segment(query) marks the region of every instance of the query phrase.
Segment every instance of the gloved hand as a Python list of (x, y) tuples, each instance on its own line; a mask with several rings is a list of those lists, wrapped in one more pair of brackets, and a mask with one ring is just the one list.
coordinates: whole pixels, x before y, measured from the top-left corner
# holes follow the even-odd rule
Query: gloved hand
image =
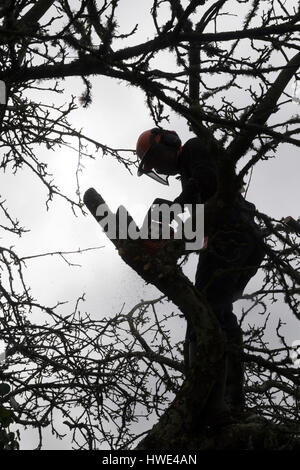
[(160, 248), (165, 244), (166, 240), (153, 240), (147, 239), (141, 241), (143, 251), (150, 255), (155, 255)]
[(201, 250), (203, 250), (207, 248), (208, 244), (208, 236), (205, 236), (203, 242), (203, 246), (202, 244)]
[(148, 239), (144, 239), (141, 241), (142, 247), (144, 251), (151, 255), (155, 255), (162, 247), (167, 241), (174, 238), (174, 231), (172, 227), (168, 227), (170, 235), (170, 238), (166, 239), (162, 239), (163, 233), (162, 224), (157, 222), (158, 226), (159, 224), (158, 231), (159, 238), (151, 238), (151, 233), (149, 234), (150, 236)]
[(300, 223), (299, 219), (297, 220), (290, 216), (283, 218), (283, 222), (293, 231), (299, 234), (300, 234)]
[[(151, 205), (149, 210), (146, 215), (143, 225), (144, 229), (147, 233), (148, 238), (141, 241), (142, 247), (145, 252), (151, 255), (155, 255), (156, 253), (169, 239), (174, 238), (174, 232), (173, 228), (168, 225), (170, 224), (164, 224), (164, 221), (158, 220), (154, 220), (152, 216), (159, 215), (153, 211), (154, 206), (163, 204), (168, 205), (174, 204), (168, 200), (160, 198), (156, 198)], [(164, 238), (167, 234), (168, 238)]]

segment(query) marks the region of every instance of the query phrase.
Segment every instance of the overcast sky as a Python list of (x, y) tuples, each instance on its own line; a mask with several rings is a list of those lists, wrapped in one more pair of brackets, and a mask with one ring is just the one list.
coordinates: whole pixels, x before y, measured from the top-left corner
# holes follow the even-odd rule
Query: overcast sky
[[(147, 286), (120, 258), (114, 247), (102, 233), (92, 216), (83, 217), (80, 213), (76, 219), (66, 203), (57, 199), (50, 205), (49, 211), (45, 211), (45, 191), (38, 182), (23, 170), (13, 176), (0, 173), (1, 195), (6, 198), (12, 214), (31, 230), (20, 239), (11, 236), (1, 242), (7, 246), (13, 244), (18, 255), (27, 255), (62, 250), (70, 250), (95, 246), (103, 246), (98, 251), (72, 256), (71, 261), (82, 264), (82, 268), (70, 268), (59, 258), (52, 257), (28, 261), (27, 281), (32, 288), (33, 295), (42, 303), (53, 305), (58, 301), (70, 300), (70, 309), (82, 292), (86, 293), (85, 309), (96, 318), (116, 314), (125, 302), (127, 310), (141, 299), (151, 299), (159, 293), (154, 288)], [(115, 148), (135, 148), (136, 139), (142, 131), (154, 127), (146, 106), (144, 95), (136, 89), (114, 80), (103, 77), (93, 78), (93, 104), (86, 110), (82, 108), (73, 113), (73, 123), (77, 129), (82, 128), (88, 136)], [(94, 187), (104, 198), (114, 211), (122, 203), (136, 219), (140, 223), (153, 200), (157, 197), (173, 200), (180, 193), (180, 183), (172, 177), (170, 187), (165, 187), (144, 176), (139, 179), (109, 157), (102, 158), (99, 153), (94, 160), (83, 159), (84, 168), (80, 177), (82, 193), (90, 187)], [(285, 144), (279, 146), (276, 158), (255, 166), (247, 199), (255, 203), (259, 210), (277, 218), (290, 215), (296, 218), (300, 216), (299, 201), (299, 153), (297, 148)], [(79, 153), (68, 149), (56, 150), (55, 154), (37, 148), (37, 156), (48, 163), (61, 190), (73, 195), (76, 188), (76, 171)], [(130, 0), (130, 15), (125, 1), (120, 2), (120, 23), (122, 31), (129, 31), (143, 16), (143, 26), (138, 32), (134, 44), (152, 35), (150, 24), (143, 14), (144, 5), (152, 3)], [(276, 320), (280, 313), (288, 325), (289, 341), (300, 339), (298, 327), (285, 305), (272, 306)], [(184, 142), (192, 136), (184, 120), (171, 114), (170, 124), (166, 127), (176, 130)], [(68, 92), (80, 96), (83, 87), (80, 79), (70, 79), (65, 82)], [(197, 258), (193, 256), (184, 271), (193, 279)], [(48, 438), (46, 448), (66, 448), (66, 442), (58, 442)], [(23, 448), (30, 448), (34, 445), (32, 434), (23, 434)], [(173, 334), (180, 339), (184, 337), (185, 326), (182, 320)], [(224, 29), (232, 29), (233, 17), (224, 19)], [(250, 283), (248, 291), (259, 287), (259, 276)], [(294, 114), (299, 113), (299, 104), (293, 103), (290, 108)], [(163, 55), (160, 59), (166, 71), (168, 67)], [(241, 302), (235, 307), (238, 316)], [(291, 82), (287, 91), (293, 90)]]

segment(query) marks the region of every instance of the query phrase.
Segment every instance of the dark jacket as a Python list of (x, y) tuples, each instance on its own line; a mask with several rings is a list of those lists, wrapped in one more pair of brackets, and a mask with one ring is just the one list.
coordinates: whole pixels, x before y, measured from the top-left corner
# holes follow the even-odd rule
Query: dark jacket
[[(182, 193), (176, 198), (174, 202), (182, 204), (189, 204), (200, 203), (204, 204), (209, 198), (213, 196), (217, 189), (217, 183), (216, 168), (215, 164), (208, 154), (203, 151), (203, 147), (200, 142), (200, 139), (196, 137), (187, 141), (183, 147), (179, 159), (179, 170), (182, 187)], [(243, 220), (248, 223), (257, 231), (257, 225), (254, 220), (256, 208), (254, 204), (247, 201), (240, 193), (237, 198), (235, 206), (227, 209), (226, 216), (230, 221)]]
[(215, 192), (217, 188), (216, 169), (212, 160), (208, 155), (203, 152), (198, 138), (192, 138), (186, 142), (182, 149), (179, 159), (179, 169), (182, 188), (182, 192), (174, 202), (182, 204), (205, 203)]

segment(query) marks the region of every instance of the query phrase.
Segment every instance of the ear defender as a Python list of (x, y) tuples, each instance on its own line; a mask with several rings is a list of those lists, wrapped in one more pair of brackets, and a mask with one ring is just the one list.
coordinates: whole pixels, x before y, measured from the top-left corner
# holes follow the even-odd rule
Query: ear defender
[(151, 134), (154, 138), (158, 135), (162, 136), (161, 137), (159, 142), (171, 147), (174, 147), (179, 149), (181, 146), (181, 141), (178, 135), (175, 131), (171, 131), (157, 128), (155, 128), (151, 130)]
[(140, 160), (139, 167), (138, 165), (137, 175), (140, 176), (144, 174), (161, 183), (161, 184), (168, 185), (168, 176), (163, 176), (156, 173), (152, 166), (148, 164), (147, 160), (151, 151), (152, 153), (160, 144), (180, 150), (181, 146), (181, 141), (178, 135), (175, 131), (166, 130), (158, 128), (154, 128), (143, 132), (139, 137), (136, 145), (136, 149), (137, 155)]

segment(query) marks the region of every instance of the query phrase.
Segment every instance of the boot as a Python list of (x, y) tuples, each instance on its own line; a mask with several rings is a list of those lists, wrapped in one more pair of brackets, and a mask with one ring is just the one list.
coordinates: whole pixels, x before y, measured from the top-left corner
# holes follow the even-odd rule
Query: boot
[(218, 427), (232, 423), (233, 421), (231, 414), (230, 409), (225, 400), (225, 392), (226, 388), (228, 365), (227, 366), (228, 361), (226, 355), (223, 360), (222, 369), (212, 389), (204, 410), (203, 414), (202, 423), (205, 427)]
[(230, 410), (233, 415), (241, 415), (245, 409), (244, 382), (244, 366), (242, 358), (243, 347), (242, 330), (239, 328), (235, 328), (226, 331), (227, 335), (228, 353), (227, 375), (225, 397), (226, 402)]
[(188, 370), (192, 368), (195, 363), (196, 357), (196, 351), (197, 347), (196, 340), (196, 336), (194, 332), (192, 327), (188, 324), (187, 323), (186, 338), (185, 336), (184, 349), (184, 363), (186, 370)]

